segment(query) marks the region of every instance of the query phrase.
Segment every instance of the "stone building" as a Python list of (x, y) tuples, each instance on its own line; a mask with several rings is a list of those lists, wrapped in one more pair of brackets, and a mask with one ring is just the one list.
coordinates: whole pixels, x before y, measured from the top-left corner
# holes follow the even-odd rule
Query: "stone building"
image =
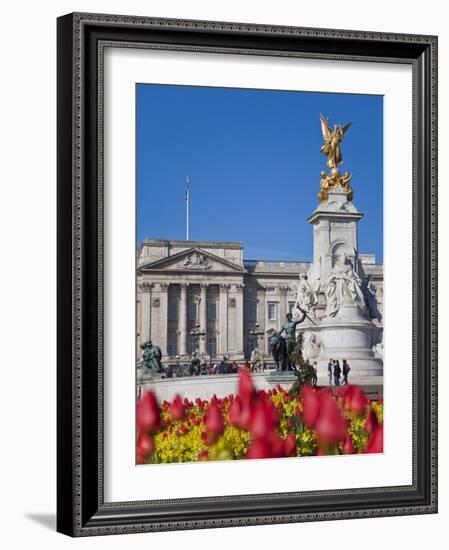
[[(195, 349), (195, 337), (190, 334), (195, 325), (205, 332), (205, 339), (199, 339), (198, 347), (201, 353), (213, 362), (226, 356), (231, 360), (241, 361), (249, 358), (252, 350), (257, 346), (269, 358), (269, 336), (274, 330), (278, 330), (284, 321), (286, 313), (294, 307), (299, 274), (308, 274), (312, 264), (308, 262), (290, 261), (245, 260), (243, 244), (235, 242), (190, 241), (149, 239), (140, 244), (138, 253), (137, 268), (137, 357), (141, 354), (140, 343), (150, 340), (161, 347), (164, 362), (174, 362), (178, 358), (187, 358)], [(350, 260), (356, 264), (356, 270), (363, 273), (364, 277), (375, 291), (379, 316), (375, 321), (377, 330), (373, 338), (373, 345), (381, 341), (383, 305), (383, 264), (377, 264), (374, 255), (359, 253)], [(319, 300), (315, 313), (317, 321), (324, 316), (325, 304), (324, 294), (318, 293)], [(249, 333), (256, 328), (264, 334), (257, 340)]]

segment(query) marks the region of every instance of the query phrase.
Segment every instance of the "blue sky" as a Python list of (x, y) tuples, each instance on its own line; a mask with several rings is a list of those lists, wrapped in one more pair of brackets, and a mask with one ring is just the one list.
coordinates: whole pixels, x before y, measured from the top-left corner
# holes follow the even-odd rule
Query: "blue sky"
[(354, 204), (365, 216), (359, 223), (359, 252), (375, 253), (378, 262), (383, 258), (383, 97), (379, 96), (223, 88), (138, 84), (136, 89), (137, 149), (137, 241), (147, 238), (185, 239), (185, 178), (190, 175), (190, 240), (241, 241), (244, 245), (245, 259), (288, 260), (312, 260), (312, 226), (305, 221), (318, 204), (320, 173), (325, 167), (326, 157), (318, 151), (323, 144), (318, 113), (323, 112), (331, 124), (352, 121), (342, 146), (344, 162), (339, 169), (353, 173)]

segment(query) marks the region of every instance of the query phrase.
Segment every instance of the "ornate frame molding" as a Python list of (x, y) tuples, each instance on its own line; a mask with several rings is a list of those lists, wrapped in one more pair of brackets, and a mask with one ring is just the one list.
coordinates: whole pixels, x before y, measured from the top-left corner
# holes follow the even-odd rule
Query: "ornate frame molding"
[[(437, 38), (432, 36), (233, 23), (76, 13), (58, 19), (58, 525), (58, 531), (75, 536), (265, 524), (427, 513), (437, 512)], [(407, 63), (413, 66), (413, 232), (416, 245), (413, 257), (413, 484), (409, 487), (392, 487), (298, 493), (268, 494), (136, 502), (105, 503), (103, 497), (103, 375), (103, 318), (103, 151), (102, 147), (103, 113), (103, 54), (105, 46), (208, 52), (237, 55), (287, 56), (371, 62)], [(97, 317), (95, 327), (86, 306), (95, 302)], [(333, 503), (333, 512), (323, 505), (323, 498)], [(68, 346), (72, 351), (70, 364), (65, 360)], [(98, 117), (93, 121), (85, 116), (94, 111)], [(428, 366), (418, 372), (418, 361)], [(206, 509), (214, 503), (214, 514)], [(91, 237), (87, 243), (84, 237), (87, 231)], [(86, 420), (95, 417), (94, 425)], [(67, 137), (67, 127), (73, 128)]]

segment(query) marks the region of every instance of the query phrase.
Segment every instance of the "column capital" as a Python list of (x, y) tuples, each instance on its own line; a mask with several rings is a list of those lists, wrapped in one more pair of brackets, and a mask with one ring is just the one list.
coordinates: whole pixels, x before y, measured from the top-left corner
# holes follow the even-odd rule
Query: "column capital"
[(142, 292), (150, 292), (154, 287), (154, 283), (144, 282), (143, 281), (140, 285), (140, 290), (141, 288)]
[(189, 286), (189, 283), (183, 282), (179, 284), (181, 285), (180, 286), (181, 290), (187, 290)]
[(170, 285), (171, 284), (166, 282), (162, 282), (161, 281), (160, 286), (161, 291), (168, 291), (168, 289)]
[(235, 286), (236, 290), (238, 293), (242, 293), (244, 289), (245, 284), (236, 284)]
[(219, 286), (220, 292), (225, 292), (229, 291), (231, 285), (223, 283), (220, 283)]
[(209, 283), (200, 283), (200, 287), (201, 291), (206, 291), (209, 286)]

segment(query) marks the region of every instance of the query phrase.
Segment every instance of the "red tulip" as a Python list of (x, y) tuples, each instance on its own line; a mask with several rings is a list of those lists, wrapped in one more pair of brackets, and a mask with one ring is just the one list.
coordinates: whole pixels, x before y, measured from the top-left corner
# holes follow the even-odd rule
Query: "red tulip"
[(352, 454), (356, 453), (356, 449), (355, 449), (351, 438), (348, 433), (345, 439), (343, 446), (343, 454)]
[(228, 417), (230, 424), (239, 428), (247, 429), (252, 415), (252, 404), (248, 401), (243, 401), (238, 394), (230, 406), (228, 410)]
[(269, 444), (266, 438), (255, 438), (250, 445), (246, 455), (246, 459), (252, 459), (271, 458), (271, 449)]
[(277, 423), (277, 414), (271, 401), (259, 400), (255, 406), (252, 413), (249, 428), (253, 435), (257, 437), (264, 437), (271, 432)]
[(343, 395), (345, 407), (351, 411), (356, 414), (363, 414), (369, 401), (361, 389), (357, 386), (345, 386), (343, 391)]
[(242, 427), (241, 424), (241, 412), (242, 406), (240, 400), (235, 400), (230, 406), (228, 410), (228, 415), (229, 423), (234, 426), (238, 427)]
[(224, 430), (224, 423), (221, 412), (219, 408), (216, 404), (209, 405), (209, 407), (205, 415), (205, 426), (207, 431), (216, 435), (221, 435)]
[(218, 437), (218, 435), (212, 432), (208, 431), (203, 431), (201, 434), (201, 438), (204, 443), (205, 444), (209, 446), (213, 445), (217, 441)]
[(152, 454), (154, 450), (154, 443), (152, 437), (149, 435), (144, 433), (139, 435), (137, 442), (137, 455), (141, 457), (146, 457)]
[(180, 397), (178, 393), (174, 399), (170, 407), (170, 413), (173, 418), (173, 419), (178, 420), (180, 419), (184, 416), (185, 412), (185, 406), (182, 402)]
[(310, 386), (306, 385), (302, 387), (303, 409), (303, 416), (305, 425), (309, 428), (314, 428), (319, 416), (320, 410), (320, 405), (321, 397), (316, 390), (315, 390)]
[(364, 429), (369, 433), (371, 434), (378, 425), (378, 422), (377, 417), (374, 411), (374, 410), (371, 409), (368, 415), (364, 425)]
[(198, 460), (201, 461), (207, 461), (209, 457), (209, 454), (207, 450), (203, 449), (198, 454)]
[(276, 458), (285, 457), (285, 441), (274, 431), (269, 435), (268, 439), (271, 450), (271, 457)]
[(139, 400), (137, 406), (137, 424), (139, 432), (150, 431), (154, 431), (160, 427), (160, 413), (157, 401), (154, 395), (151, 391), (147, 391)]
[(291, 457), (296, 456), (296, 439), (294, 434), (293, 433), (289, 433), (286, 438), (284, 444), (285, 455)]
[(383, 453), (383, 425), (377, 425), (374, 429), (366, 449), (365, 453)]
[(328, 444), (332, 444), (344, 440), (347, 434), (347, 430), (346, 423), (339, 410), (335, 399), (324, 395), (321, 398), (321, 405), (318, 420), (316, 421), (315, 428), (317, 436), (321, 443)]
[(249, 370), (243, 367), (240, 372), (238, 389), (238, 393), (242, 400), (247, 401), (251, 400), (255, 394), (255, 390), (252, 381), (251, 375)]

